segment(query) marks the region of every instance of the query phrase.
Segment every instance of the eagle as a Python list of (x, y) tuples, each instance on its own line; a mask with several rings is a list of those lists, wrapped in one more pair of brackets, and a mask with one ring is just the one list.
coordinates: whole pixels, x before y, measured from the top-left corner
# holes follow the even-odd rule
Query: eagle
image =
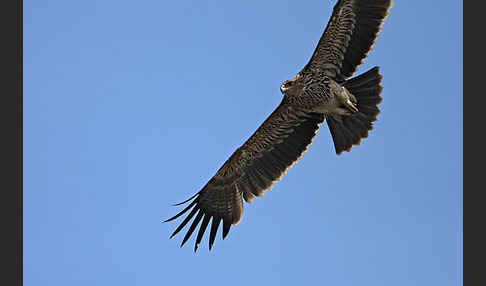
[(184, 209), (164, 222), (172, 221), (189, 212), (169, 238), (173, 237), (178, 233), (194, 218), (181, 243), (182, 248), (200, 223), (195, 242), (194, 249), (195, 253), (211, 220), (208, 250), (212, 248), (219, 226), (222, 221), (222, 239), (226, 238), (232, 225), (236, 225), (240, 222), (243, 212), (243, 200), (249, 204), (255, 197), (261, 197), (301, 156), (309, 146), (321, 124), (326, 121), (329, 128), (337, 156), (344, 151), (350, 151), (353, 145), (359, 145), (361, 140), (367, 137), (380, 111), (378, 105), (381, 101), (382, 77), (377, 66), (355, 77), (350, 78), (372, 48), (393, 3), (389, 0), (339, 0), (334, 7), (331, 17), (309, 61), (295, 77), (284, 81), (279, 88), (284, 97), (278, 106), (245, 143), (238, 148), (201, 190), (188, 199), (176, 205), (188, 204)]

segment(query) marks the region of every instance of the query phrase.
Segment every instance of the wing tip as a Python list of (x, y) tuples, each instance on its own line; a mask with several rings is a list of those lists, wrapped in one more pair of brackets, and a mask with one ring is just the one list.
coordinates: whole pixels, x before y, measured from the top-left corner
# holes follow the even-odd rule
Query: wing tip
[(199, 192), (197, 192), (197, 193), (193, 195), (189, 198), (185, 200), (182, 202), (174, 204), (171, 205), (173, 206), (178, 206), (186, 203), (193, 199), (201, 193)]

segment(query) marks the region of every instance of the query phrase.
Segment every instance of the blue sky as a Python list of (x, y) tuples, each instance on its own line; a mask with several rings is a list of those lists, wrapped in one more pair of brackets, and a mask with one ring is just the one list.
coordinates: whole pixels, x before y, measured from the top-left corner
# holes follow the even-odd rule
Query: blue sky
[(356, 74), (378, 65), (383, 75), (382, 110), (368, 138), (350, 152), (337, 157), (326, 124), (322, 125), (310, 148), (293, 168), (263, 197), (245, 205), (243, 218), (223, 242), (219, 231), (213, 250), (207, 250), (207, 235), (196, 255), (192, 250), (193, 238), (182, 248), (178, 248), (183, 235), (167, 239), (178, 223), (160, 223), (181, 209), (171, 206), (197, 192), (239, 145), (248, 138), (281, 101), (280, 83), (296, 74), (307, 63), (327, 23), (335, 1), (64, 1), (26, 0), (24, 10), (24, 285), (269, 285), (369, 285), (459, 285), (462, 277), (462, 1), (396, 1), (373, 50)]

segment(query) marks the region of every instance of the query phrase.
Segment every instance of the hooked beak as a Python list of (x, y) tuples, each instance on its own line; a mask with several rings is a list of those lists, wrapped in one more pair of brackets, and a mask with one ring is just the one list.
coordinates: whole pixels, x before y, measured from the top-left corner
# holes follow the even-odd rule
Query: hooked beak
[(280, 90), (283, 95), (287, 89), (285, 88), (284, 87), (283, 83), (280, 87)]

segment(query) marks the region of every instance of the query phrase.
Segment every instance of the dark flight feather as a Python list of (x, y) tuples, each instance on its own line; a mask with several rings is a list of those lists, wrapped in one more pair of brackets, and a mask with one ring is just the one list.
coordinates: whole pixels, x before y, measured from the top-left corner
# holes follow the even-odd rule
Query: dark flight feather
[(303, 69), (320, 69), (327, 70), (327, 74), (336, 79), (342, 81), (352, 76), (372, 48), (384, 22), (393, 3), (391, 0), (340, 0), (334, 7), (329, 23), (327, 25), (309, 62)]
[[(193, 201), (179, 213), (166, 221), (170, 221), (177, 218), (188, 211), (192, 207), (193, 209), (174, 232), (171, 237), (177, 234), (199, 210), (197, 215), (183, 239), (181, 246), (187, 241), (202, 218), (205, 217), (196, 238), (194, 250), (198, 250), (198, 245), (202, 239), (210, 218), (213, 218), (210, 234), (209, 243), (210, 249), (213, 245), (219, 223), (223, 219), (223, 230), (222, 235), (223, 239), (227, 236), (232, 225), (236, 225), (240, 221), (243, 211), (243, 200), (250, 202), (255, 197), (262, 197), (265, 190), (269, 189), (275, 181), (279, 180), (288, 168), (297, 161), (310, 144), (324, 118), (322, 114), (303, 112), (282, 102), (277, 108), (264, 122), (252, 136), (239, 148), (234, 152), (202, 190), (192, 197)], [(260, 144), (256, 142), (268, 142), (268, 144)]]

